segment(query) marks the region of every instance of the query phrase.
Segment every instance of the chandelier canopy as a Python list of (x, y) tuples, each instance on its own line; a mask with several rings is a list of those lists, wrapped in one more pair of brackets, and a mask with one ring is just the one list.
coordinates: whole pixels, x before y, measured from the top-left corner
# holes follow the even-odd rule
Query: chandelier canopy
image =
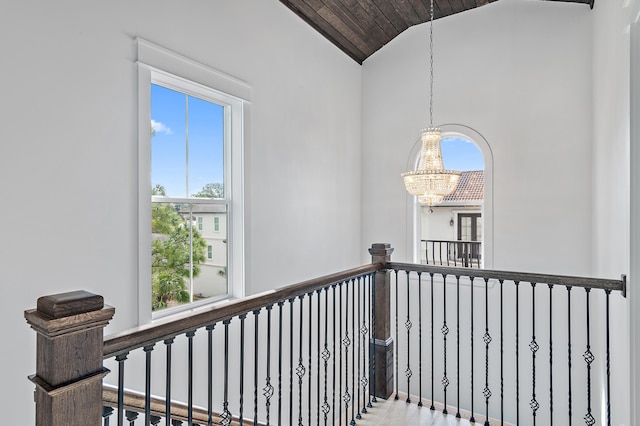
[(433, 0), (431, 0), (430, 39), (430, 127), (421, 131), (421, 152), (417, 170), (402, 173), (402, 177), (407, 191), (413, 196), (417, 196), (420, 203), (431, 206), (441, 203), (446, 195), (450, 194), (456, 189), (461, 175), (460, 171), (452, 171), (444, 169), (441, 151), (441, 130), (433, 126), (433, 19), (434, 15), (433, 6)]

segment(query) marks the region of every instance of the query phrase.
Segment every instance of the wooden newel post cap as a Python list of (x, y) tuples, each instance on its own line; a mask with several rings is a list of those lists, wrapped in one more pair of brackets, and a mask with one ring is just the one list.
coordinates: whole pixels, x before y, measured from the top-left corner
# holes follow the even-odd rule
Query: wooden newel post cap
[(37, 301), (37, 311), (54, 319), (100, 310), (104, 307), (104, 301), (103, 297), (83, 290), (76, 291), (40, 297)]
[(373, 243), (369, 251), (372, 257), (372, 263), (383, 263), (390, 262), (391, 258), (391, 254), (392, 254), (394, 250), (389, 243)]

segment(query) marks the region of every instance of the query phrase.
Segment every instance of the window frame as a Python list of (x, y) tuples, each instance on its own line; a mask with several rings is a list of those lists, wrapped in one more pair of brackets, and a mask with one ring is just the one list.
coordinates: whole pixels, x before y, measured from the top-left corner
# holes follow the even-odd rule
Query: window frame
[[(223, 299), (243, 297), (245, 287), (244, 242), (244, 145), (250, 124), (249, 115), (251, 88), (247, 83), (138, 37), (136, 41), (138, 53), (137, 67), (138, 75), (138, 324), (145, 324), (157, 318), (188, 310)], [(224, 297), (207, 299), (154, 312), (151, 308), (151, 205), (155, 198), (162, 202), (163, 197), (151, 197), (151, 83), (159, 85), (224, 106), (225, 134), (225, 199), (205, 199), (206, 203), (227, 205), (227, 237), (228, 241), (227, 268), (228, 292)]]

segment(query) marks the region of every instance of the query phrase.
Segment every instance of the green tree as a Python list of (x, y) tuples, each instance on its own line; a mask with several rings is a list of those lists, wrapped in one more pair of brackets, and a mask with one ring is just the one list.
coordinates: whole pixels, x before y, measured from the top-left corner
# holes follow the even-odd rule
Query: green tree
[(201, 190), (195, 194), (193, 194), (193, 197), (204, 198), (224, 198), (224, 189), (223, 184), (219, 183), (207, 183)]
[[(200, 274), (200, 264), (205, 261), (206, 242), (194, 226), (176, 211), (173, 204), (165, 203), (152, 203), (152, 309), (155, 310), (167, 307), (170, 302), (184, 303), (189, 302), (190, 298), (188, 283), (192, 272), (194, 278)], [(160, 194), (165, 189), (158, 185), (153, 189), (153, 193)]]

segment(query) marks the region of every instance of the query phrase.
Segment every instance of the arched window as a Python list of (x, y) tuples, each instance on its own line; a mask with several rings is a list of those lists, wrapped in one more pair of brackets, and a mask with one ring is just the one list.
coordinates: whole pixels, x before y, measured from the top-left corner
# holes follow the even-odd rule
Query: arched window
[[(407, 210), (412, 214), (410, 231), (411, 251), (415, 262), (441, 265), (491, 268), (493, 264), (493, 157), (489, 145), (484, 137), (472, 128), (463, 125), (449, 124), (441, 126), (442, 134), (441, 148), (445, 168), (463, 172), (457, 189), (440, 204), (432, 208), (420, 205), (415, 197), (409, 198), (411, 204)], [(409, 168), (416, 168), (420, 147), (419, 139), (411, 152)]]

